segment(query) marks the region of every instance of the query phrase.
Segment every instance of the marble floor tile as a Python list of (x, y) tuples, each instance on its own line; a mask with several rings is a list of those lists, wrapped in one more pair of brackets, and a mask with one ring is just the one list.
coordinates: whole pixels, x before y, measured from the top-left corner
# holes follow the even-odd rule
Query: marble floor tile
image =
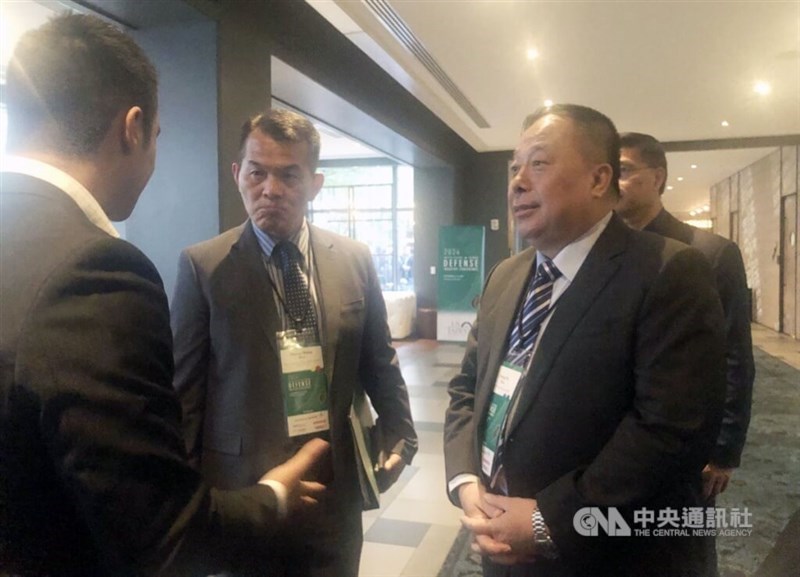
[(369, 543), (365, 542), (362, 551), (359, 573), (359, 577), (400, 577), (404, 568), (415, 552), (416, 548), (378, 543)]

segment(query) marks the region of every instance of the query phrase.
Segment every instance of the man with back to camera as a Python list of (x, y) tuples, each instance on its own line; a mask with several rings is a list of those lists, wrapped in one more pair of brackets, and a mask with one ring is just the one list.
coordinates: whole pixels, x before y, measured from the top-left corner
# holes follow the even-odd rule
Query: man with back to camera
[(710, 458), (703, 471), (705, 497), (713, 504), (716, 496), (727, 488), (734, 469), (739, 466), (749, 423), (755, 370), (752, 349), (747, 282), (742, 256), (736, 244), (720, 236), (689, 225), (678, 220), (663, 207), (662, 199), (667, 179), (667, 162), (665, 152), (660, 142), (651, 135), (632, 132), (621, 134), (621, 159), (620, 198), (615, 210), (629, 226), (678, 240), (702, 252), (711, 265), (725, 317), (727, 384), (724, 412), (720, 432)]
[(236, 492), (209, 489), (188, 462), (181, 433), (181, 408), (172, 388), (173, 366), (167, 301), (155, 266), (134, 246), (119, 239), (110, 221), (127, 219), (153, 171), (159, 130), (156, 70), (143, 52), (125, 33), (92, 16), (65, 14), (22, 36), (9, 63), (5, 93), (9, 123), (9, 157), (4, 158), (0, 196), (0, 351), (0, 573), (22, 576), (126, 576), (198, 574), (263, 565), (271, 553), (275, 533), (284, 529), (283, 517), (314, 501), (324, 487), (299, 480), (326, 455), (327, 445), (320, 439), (308, 444), (297, 457), (268, 472), (259, 483)]
[[(308, 119), (287, 110), (270, 110), (243, 123), (239, 154), (231, 169), (249, 218), (244, 224), (185, 250), (180, 259), (172, 311), (176, 372), (175, 385), (184, 405), (186, 439), (190, 455), (213, 485), (232, 489), (249, 484), (259, 469), (288, 458), (302, 440), (315, 435), (331, 440), (332, 449), (328, 467), (319, 473), (331, 481), (319, 515), (304, 524), (313, 535), (299, 546), (286, 547), (286, 554), (262, 574), (273, 576), (357, 577), (362, 543), (362, 501), (352, 434), (348, 420), (353, 396), (363, 388), (379, 415), (384, 450), (389, 456), (378, 477), (384, 489), (393, 483), (418, 449), (407, 393), (388, 329), (386, 309), (368, 246), (308, 224), (305, 210), (323, 185), (323, 175), (316, 172), (319, 155), (319, 134)], [(311, 360), (302, 365), (300, 354)]]
[(708, 265), (700, 253), (674, 241), (628, 228), (612, 211), (616, 203), (619, 168), (619, 139), (612, 121), (593, 109), (575, 105), (557, 105), (541, 109), (527, 118), (512, 163), (508, 198), (520, 235), (535, 247), (499, 263), (488, 276), (459, 375), (449, 385), (451, 400), (445, 423), (445, 456), (449, 495), (464, 511), (463, 524), (474, 532), (474, 548), (483, 555), (485, 576), (579, 576), (706, 575), (711, 567), (702, 539), (691, 537), (650, 537), (590, 535), (594, 507), (610, 519), (614, 507), (633, 529), (633, 510), (676, 510), (703, 505), (701, 472), (717, 434), (724, 391), (723, 318)]

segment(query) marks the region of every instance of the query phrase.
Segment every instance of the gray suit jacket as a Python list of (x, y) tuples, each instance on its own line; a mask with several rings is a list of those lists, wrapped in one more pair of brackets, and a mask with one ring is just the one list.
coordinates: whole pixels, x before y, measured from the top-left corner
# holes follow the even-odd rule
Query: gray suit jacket
[[(212, 484), (221, 487), (241, 487), (256, 481), (263, 472), (290, 457), (297, 445), (287, 437), (280, 381), (280, 368), (276, 332), (281, 329), (271, 285), (254, 232), (249, 221), (210, 240), (186, 249), (181, 256), (172, 310), (176, 373), (174, 384), (183, 402), (188, 451)], [(380, 417), (387, 449), (399, 453), (409, 464), (417, 447), (407, 392), (391, 342), (384, 303), (369, 250), (365, 245), (310, 225), (310, 236), (321, 298), (325, 371), (329, 386), (333, 475), (332, 491), (343, 508), (361, 510), (354, 451), (348, 416), (355, 385), (362, 385)]]
[[(553, 563), (545, 559), (513, 568), (509, 576), (560, 575), (704, 575), (709, 565), (702, 546), (694, 539), (632, 539), (579, 536), (572, 523), (577, 510), (586, 507), (617, 507), (630, 521), (632, 509), (701, 506), (701, 473), (718, 430), (724, 391), (723, 318), (708, 265), (700, 253), (672, 240), (630, 230), (614, 215), (557, 304), (534, 357), (531, 370), (521, 387), (518, 405), (506, 429), (504, 457), (510, 496), (536, 499), (562, 557)], [(535, 252), (532, 248), (497, 265), (485, 283), (476, 325), (471, 333), (460, 373), (449, 383), (451, 400), (445, 423), (445, 454), (448, 480), (463, 472), (481, 475), (479, 454), (484, 420), (498, 371), (506, 353), (508, 333), (531, 273)], [(506, 575), (504, 568), (487, 563), (485, 575)]]
[(167, 300), (156, 268), (137, 248), (98, 229), (65, 193), (33, 177), (3, 173), (0, 195), (0, 489), (0, 573), (43, 576), (122, 577), (157, 574), (163, 568), (169, 576), (243, 568), (247, 562), (259, 566), (270, 552), (270, 536), (278, 526), (275, 497), (268, 487), (255, 486), (231, 493), (208, 488), (187, 461), (181, 430), (181, 409), (172, 387), (173, 367)]

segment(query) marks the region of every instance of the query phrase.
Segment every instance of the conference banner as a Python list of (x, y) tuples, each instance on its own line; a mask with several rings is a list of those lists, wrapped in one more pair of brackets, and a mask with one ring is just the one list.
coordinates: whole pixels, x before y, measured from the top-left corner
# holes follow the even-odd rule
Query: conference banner
[(484, 256), (485, 230), (483, 226), (440, 226), (439, 243), (437, 309), (437, 340), (465, 342), (476, 317), (478, 303), (484, 279)]

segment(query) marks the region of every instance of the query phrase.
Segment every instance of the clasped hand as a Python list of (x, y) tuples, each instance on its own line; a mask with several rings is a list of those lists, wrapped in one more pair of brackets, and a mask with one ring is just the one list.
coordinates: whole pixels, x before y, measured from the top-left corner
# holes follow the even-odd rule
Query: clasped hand
[(533, 499), (513, 498), (487, 493), (480, 483), (467, 483), (459, 487), (459, 498), (465, 514), (461, 520), (462, 524), (473, 533), (474, 540), (472, 546), (473, 551), (489, 557), (495, 563), (509, 565), (534, 561), (535, 546), (531, 518), (537, 502)]

